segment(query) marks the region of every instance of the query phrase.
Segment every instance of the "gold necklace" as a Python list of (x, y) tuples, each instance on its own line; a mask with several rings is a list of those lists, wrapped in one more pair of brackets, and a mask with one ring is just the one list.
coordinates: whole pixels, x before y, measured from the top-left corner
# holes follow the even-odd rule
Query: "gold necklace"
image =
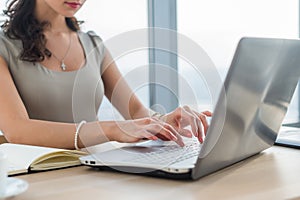
[(61, 69), (64, 71), (65, 71), (67, 67), (64, 62), (65, 59), (69, 52), (71, 45), (72, 41), (71, 36), (71, 32), (69, 35), (69, 43), (68, 48), (65, 54), (62, 59), (60, 59), (52, 52), (51, 52), (53, 56), (60, 64)]

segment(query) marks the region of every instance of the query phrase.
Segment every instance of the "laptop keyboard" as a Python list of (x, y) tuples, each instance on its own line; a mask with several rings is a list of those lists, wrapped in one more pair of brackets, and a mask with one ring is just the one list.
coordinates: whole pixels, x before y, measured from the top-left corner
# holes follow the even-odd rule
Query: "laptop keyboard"
[(185, 141), (185, 146), (181, 147), (174, 143), (159, 147), (150, 147), (152, 151), (147, 152), (142, 154), (138, 154), (135, 156), (129, 159), (125, 160), (126, 161), (133, 162), (137, 162), (143, 164), (149, 164), (168, 165), (173, 164), (177, 162), (183, 161), (194, 157), (194, 158), (198, 156), (202, 145), (201, 146), (197, 140), (198, 139), (192, 139)]

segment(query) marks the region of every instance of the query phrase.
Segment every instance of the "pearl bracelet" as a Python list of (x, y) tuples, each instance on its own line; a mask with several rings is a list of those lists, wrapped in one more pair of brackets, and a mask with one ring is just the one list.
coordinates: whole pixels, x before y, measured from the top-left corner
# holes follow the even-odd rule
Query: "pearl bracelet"
[(87, 123), (85, 120), (81, 121), (76, 127), (76, 128), (74, 140), (74, 146), (76, 150), (80, 150), (80, 148), (78, 146), (78, 138), (80, 130), (83, 125)]

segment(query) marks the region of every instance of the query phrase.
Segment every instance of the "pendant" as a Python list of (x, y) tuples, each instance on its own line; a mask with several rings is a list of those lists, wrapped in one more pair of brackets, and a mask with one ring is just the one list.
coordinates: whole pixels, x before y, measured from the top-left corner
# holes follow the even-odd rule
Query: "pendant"
[(66, 66), (64, 62), (62, 62), (61, 67), (64, 72), (66, 70)]

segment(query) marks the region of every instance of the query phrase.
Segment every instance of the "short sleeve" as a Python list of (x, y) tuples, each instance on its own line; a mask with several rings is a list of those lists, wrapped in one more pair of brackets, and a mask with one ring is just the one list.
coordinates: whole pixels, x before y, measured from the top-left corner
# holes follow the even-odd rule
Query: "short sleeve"
[(87, 33), (91, 38), (95, 47), (98, 49), (100, 54), (103, 55), (105, 54), (105, 48), (102, 38), (93, 31), (88, 31)]
[(7, 41), (6, 37), (3, 32), (4, 31), (0, 31), (0, 55), (8, 64), (9, 62), (9, 54), (7, 48)]
[(91, 39), (93, 43), (94, 49), (95, 47), (98, 55), (98, 58), (101, 69), (100, 70), (101, 75), (103, 71), (103, 69), (102, 62), (104, 58), (106, 51), (106, 49), (103, 41), (102, 38), (93, 31), (88, 31), (87, 33)]

